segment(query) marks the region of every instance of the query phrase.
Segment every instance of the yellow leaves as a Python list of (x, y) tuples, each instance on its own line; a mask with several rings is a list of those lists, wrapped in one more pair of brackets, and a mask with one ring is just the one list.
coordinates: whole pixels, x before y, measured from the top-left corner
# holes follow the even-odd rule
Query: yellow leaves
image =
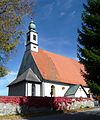
[(7, 61), (8, 57), (11, 56), (11, 55), (15, 49), (18, 44), (19, 44), (20, 38), (22, 34), (22, 30), (18, 29), (18, 27), (21, 23), (23, 15), (24, 17), (26, 13), (27, 14), (28, 14), (32, 13), (32, 9), (35, 4), (33, 4), (34, 2), (34, 0), (33, 1), (32, 5), (31, 2), (31, 0), (0, 0), (0, 57), (2, 58), (2, 62), (1, 61), (0, 59), (0, 77), (5, 75), (7, 74), (6, 71), (6, 67), (1, 65), (5, 64), (5, 62), (3, 62), (3, 61)]
[(3, 77), (8, 74), (9, 71), (7, 70), (8, 69), (3, 66), (0, 66), (0, 77)]

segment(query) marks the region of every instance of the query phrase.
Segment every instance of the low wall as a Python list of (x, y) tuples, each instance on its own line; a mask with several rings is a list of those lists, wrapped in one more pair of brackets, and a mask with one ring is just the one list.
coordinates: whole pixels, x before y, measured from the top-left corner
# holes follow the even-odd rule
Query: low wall
[(28, 97), (22, 96), (24, 97), (18, 96), (9, 96), (5, 97), (0, 97), (0, 115), (16, 114), (30, 114), (35, 112), (39, 112), (44, 111), (42, 112), (49, 111), (51, 107), (51, 103), (52, 103), (51, 101), (52, 99), (48, 97)]
[(93, 108), (94, 106), (94, 101), (90, 99), (86, 98), (88, 99), (84, 98), (66, 98), (62, 97), (62, 98), (55, 99), (53, 106), (53, 108), (55, 108), (57, 110), (73, 110), (83, 108)]
[(94, 107), (94, 102), (91, 100), (90, 99), (76, 98), (59, 97), (28, 97), (22, 96), (24, 97), (18, 96), (3, 96), (5, 97), (0, 97), (0, 115), (17, 114), (29, 114), (39, 112), (46, 112), (51, 111), (51, 108), (57, 110), (69, 110), (82, 108), (89, 107)]

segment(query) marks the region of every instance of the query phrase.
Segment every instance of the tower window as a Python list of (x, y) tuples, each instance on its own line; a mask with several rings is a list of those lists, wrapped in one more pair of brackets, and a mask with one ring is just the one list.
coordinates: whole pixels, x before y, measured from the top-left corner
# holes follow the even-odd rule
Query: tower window
[(30, 41), (30, 35), (27, 36), (27, 41)]
[(35, 45), (34, 48), (36, 48)]
[(36, 40), (36, 35), (33, 35), (33, 39)]

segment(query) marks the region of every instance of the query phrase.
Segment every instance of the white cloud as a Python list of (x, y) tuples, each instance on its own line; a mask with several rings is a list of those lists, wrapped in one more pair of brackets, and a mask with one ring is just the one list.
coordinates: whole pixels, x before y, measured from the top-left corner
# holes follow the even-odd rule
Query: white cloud
[(60, 15), (60, 16), (64, 16), (65, 14), (65, 12), (61, 12)]
[(13, 78), (14, 80), (17, 74), (17, 72), (11, 71), (7, 76), (0, 78), (1, 83), (0, 81), (1, 84), (4, 80), (5, 81), (11, 82)]
[[(64, 10), (69, 10), (72, 6), (72, 4), (73, 0), (56, 0), (56, 2), (58, 6), (59, 7)], [(57, 2), (58, 1), (60, 2)], [(59, 3), (59, 4), (58, 5), (58, 3)]]
[[(72, 47), (73, 47), (72, 41), (71, 43), (70, 41), (72, 40), (68, 39), (66, 41), (66, 38), (62, 37), (64, 38), (58, 37), (52, 37), (43, 39), (41, 37), (42, 42), (41, 40), (40, 43), (41, 48), (42, 48), (55, 53), (58, 53), (65, 54), (60, 52), (63, 51), (63, 52), (65, 51), (61, 49), (64, 48), (66, 45), (66, 50), (68, 46), (69, 48), (69, 46)], [(45, 44), (42, 44), (43, 43)]]
[(7, 88), (6, 86), (12, 81), (16, 78), (17, 74), (17, 72), (12, 72), (14, 71), (10, 72), (7, 76), (0, 78), (0, 95), (7, 95), (8, 94), (7, 91), (8, 93)]
[(70, 14), (71, 16), (75, 15), (76, 11), (72, 11)]
[[(59, 14), (60, 16), (64, 16), (65, 14), (69, 12), (73, 4), (73, 0), (56, 0), (56, 4), (58, 8), (59, 12), (60, 10)], [(74, 13), (73, 12), (73, 14), (74, 14)]]
[(73, 6), (72, 5), (73, 0), (67, 0), (65, 3), (65, 8), (69, 9)]
[(64, 16), (67, 11), (68, 13), (71, 8), (73, 4), (73, 1), (75, 0), (55, 0), (54, 1), (47, 3), (45, 2), (44, 6), (43, 4), (42, 6), (42, 1), (39, 7), (38, 5), (39, 9), (39, 12), (38, 10), (39, 14), (39, 19), (46, 20), (44, 19), (48, 19), (52, 14), (52, 16), (55, 15), (56, 16), (57, 15)]
[(39, 8), (39, 20), (41, 17), (42, 20), (46, 19), (52, 14), (55, 7), (55, 2), (50, 2), (52, 3), (48, 3), (42, 6), (42, 4)]

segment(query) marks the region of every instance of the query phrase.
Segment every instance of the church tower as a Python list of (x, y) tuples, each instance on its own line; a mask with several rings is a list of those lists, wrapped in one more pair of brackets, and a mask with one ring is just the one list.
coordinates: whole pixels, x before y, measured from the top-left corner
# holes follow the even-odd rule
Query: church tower
[(26, 48), (26, 51), (29, 51), (38, 52), (38, 33), (36, 31), (36, 26), (34, 22), (32, 20), (29, 25), (29, 29), (28, 27), (29, 31), (27, 34)]

